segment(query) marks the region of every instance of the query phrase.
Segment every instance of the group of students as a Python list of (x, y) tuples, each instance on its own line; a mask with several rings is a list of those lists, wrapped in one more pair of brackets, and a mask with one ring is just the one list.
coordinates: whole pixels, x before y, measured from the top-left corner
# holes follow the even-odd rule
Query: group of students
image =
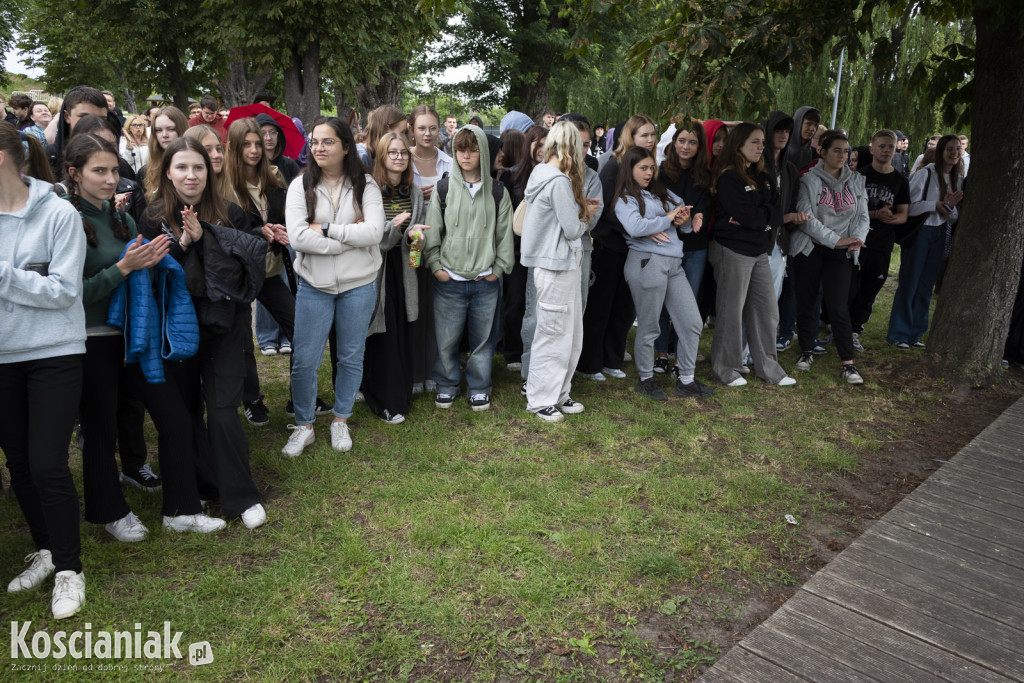
[[(659, 165), (655, 122), (637, 114), (615, 130), (615, 148), (595, 159), (587, 118), (572, 113), (540, 126), (519, 112), (508, 112), (498, 138), (471, 124), (449, 133), (453, 157), (441, 150), (442, 120), (431, 107), (375, 109), (358, 139), (346, 123), (332, 116), (312, 122), (305, 169), (283, 156), (280, 126), (269, 117), (242, 118), (219, 130), (204, 111), (189, 121), (173, 106), (152, 113), (147, 160), (129, 184), (117, 143), (123, 127), (98, 90), (79, 86), (65, 96), (53, 145), (0, 123), (0, 297), (8, 323), (0, 331), (0, 406), (10, 418), (0, 428), (0, 444), (37, 550), (8, 590), (34, 589), (56, 571), (52, 608), (56, 619), (73, 615), (84, 601), (77, 499), (66, 451), (77, 418), (82, 446), (85, 517), (124, 542), (142, 541), (149, 533), (121, 493), (115, 455), (149, 411), (158, 432), (164, 528), (210, 533), (226, 525), (205, 511), (217, 499), (225, 516), (254, 529), (266, 521), (238, 408), (252, 424), (266, 424), (251, 331), (253, 302), (259, 301), (291, 343), (289, 412), (295, 415), (282, 455), (297, 458), (315, 439), (315, 417), (331, 413), (330, 444), (338, 452), (354, 446), (348, 422), (358, 395), (387, 425), (404, 423), (415, 393), (433, 391), (436, 408), (451, 409), (465, 379), (468, 405), (477, 412), (491, 407), (493, 356), (500, 343), (508, 368), (520, 371), (527, 410), (548, 423), (585, 410), (570, 394), (574, 373), (595, 380), (622, 378), (628, 328), (636, 321), (637, 394), (665, 401), (657, 375), (671, 373), (675, 395), (705, 400), (715, 392), (696, 377), (698, 343), (709, 313), (715, 315), (710, 376), (727, 387), (743, 386), (750, 371), (770, 385), (796, 384), (777, 361), (781, 299), (789, 281), (795, 301), (801, 371), (813, 363), (821, 308), (828, 316), (846, 382), (864, 382), (853, 363), (857, 338), (881, 285), (858, 269), (886, 273), (896, 227), (913, 215), (925, 216), (915, 240), (905, 248), (889, 339), (914, 346), (925, 331), (935, 232), (955, 218), (962, 178), (954, 148), (939, 140), (936, 163), (907, 185), (890, 166), (897, 136), (883, 129), (871, 139), (872, 163), (853, 172), (848, 165), (849, 142), (839, 130), (821, 134), (819, 160), (810, 150), (816, 109), (772, 113), (764, 124), (682, 121), (669, 128)], [(334, 405), (318, 398), (317, 375), (329, 344)]]

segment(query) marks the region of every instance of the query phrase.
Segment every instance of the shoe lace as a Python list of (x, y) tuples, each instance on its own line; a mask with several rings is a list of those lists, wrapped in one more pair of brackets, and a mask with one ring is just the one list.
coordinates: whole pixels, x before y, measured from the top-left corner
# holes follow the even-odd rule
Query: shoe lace
[(37, 551), (29, 554), (24, 558), (24, 563), (30, 563), (34, 566), (35, 564), (43, 561), (42, 557), (41, 552)]
[(488, 395), (483, 393), (478, 393), (476, 394), (472, 394), (470, 398), (471, 401), (481, 401), (486, 402), (488, 399)]
[(288, 440), (288, 445), (296, 445), (304, 442), (306, 437), (307, 429), (305, 426), (289, 424), (286, 429), (293, 430)]
[(144, 480), (156, 480), (160, 478), (155, 474), (151, 468), (150, 464), (146, 463), (139, 468), (139, 473)]
[(71, 575), (62, 575), (58, 574), (55, 578), (55, 583), (54, 594), (67, 594), (72, 592), (73, 590), (71, 583), (73, 576)]

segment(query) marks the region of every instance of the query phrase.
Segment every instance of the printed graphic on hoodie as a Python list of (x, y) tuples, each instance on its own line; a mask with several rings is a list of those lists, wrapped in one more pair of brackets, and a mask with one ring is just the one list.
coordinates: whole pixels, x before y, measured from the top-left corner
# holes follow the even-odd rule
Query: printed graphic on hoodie
[(841, 213), (852, 209), (856, 203), (855, 197), (851, 190), (845, 185), (840, 192), (834, 191), (828, 187), (823, 185), (818, 198), (818, 205), (831, 207), (837, 213)]

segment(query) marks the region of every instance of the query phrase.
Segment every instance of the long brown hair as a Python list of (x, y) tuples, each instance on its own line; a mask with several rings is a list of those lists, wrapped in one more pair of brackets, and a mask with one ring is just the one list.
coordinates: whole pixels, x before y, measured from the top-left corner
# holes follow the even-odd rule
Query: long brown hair
[[(750, 188), (757, 189), (757, 184), (747, 169), (750, 165), (740, 152), (741, 148), (754, 133), (758, 131), (764, 132), (763, 128), (756, 123), (744, 122), (738, 125), (729, 132), (721, 154), (716, 158), (712, 172), (716, 184), (719, 177), (727, 170), (732, 169), (736, 171)], [(763, 154), (754, 167), (755, 171), (763, 173), (765, 165)], [(712, 194), (716, 190), (712, 186)]]
[[(194, 126), (190, 126), (181, 137), (190, 138), (200, 143), (205, 148), (203, 142), (207, 137), (212, 136), (217, 139), (217, 144), (223, 147), (223, 143), (219, 133), (211, 127), (205, 124), (202, 124)], [(216, 190), (225, 198), (229, 198), (233, 193), (227, 181), (227, 175), (225, 171), (226, 163), (226, 150), (221, 149), (224, 159), (221, 172), (215, 175)]]
[[(949, 190), (945, 183), (942, 167), (945, 163), (944, 156), (945, 150), (949, 144), (953, 144), (960, 145), (959, 135), (948, 134), (941, 137), (934, 148), (935, 156), (934, 162), (938, 177), (940, 192), (940, 198), (944, 198)], [(958, 179), (963, 176), (963, 162), (961, 157), (949, 171), (952, 188), (956, 188)]]
[[(321, 118), (314, 121), (310, 129), (311, 135), (315, 128), (321, 125), (329, 125), (338, 137), (346, 152), (342, 165), (342, 175), (352, 183), (356, 201), (361, 207), (366, 181), (365, 171), (361, 162), (355, 152), (355, 141), (351, 130), (348, 125), (336, 117)], [(303, 182), (305, 190), (305, 200), (307, 211), (307, 223), (315, 222), (316, 198), (316, 188), (322, 179), (322, 171), (316, 162), (314, 154), (310, 153), (305, 172), (309, 179)]]
[[(113, 155), (119, 161), (117, 150), (109, 141), (89, 133), (81, 133), (72, 137), (65, 148), (63, 158), (65, 176), (64, 183), (67, 188), (69, 201), (80, 213), (88, 246), (98, 247), (98, 238), (95, 227), (81, 211), (81, 203), (78, 184), (71, 175), (72, 167), (80, 172), (88, 165), (90, 159), (97, 153), (105, 152)], [(113, 202), (109, 201), (109, 205), (113, 235), (120, 241), (126, 242), (132, 238), (127, 228), (122, 222)]]
[(633, 169), (637, 164), (646, 159), (656, 160), (654, 152), (635, 145), (626, 150), (621, 161), (616, 182), (614, 201), (628, 197), (632, 197), (638, 202), (640, 215), (644, 217), (646, 208), (643, 193), (644, 189), (656, 198), (660, 200), (665, 211), (669, 210), (670, 202), (667, 190), (662, 183), (658, 180), (657, 165), (655, 164), (653, 177), (647, 188), (640, 188), (633, 175)]
[(711, 184), (711, 173), (708, 162), (708, 150), (705, 130), (700, 121), (693, 120), (687, 125), (681, 122), (677, 125), (677, 129), (671, 141), (665, 150), (665, 160), (663, 164), (663, 169), (667, 177), (674, 182), (678, 181), (682, 173), (683, 165), (674, 145), (682, 132), (688, 132), (694, 135), (698, 142), (698, 150), (687, 169), (696, 186), (707, 190)]
[[(375, 163), (372, 176), (379, 187), (383, 188), (391, 185), (384, 161), (392, 141), (399, 140), (403, 143), (405, 149), (411, 152), (408, 140), (398, 133), (389, 132), (379, 139), (376, 150), (376, 158), (381, 160), (381, 163)], [(414, 177), (413, 173), (411, 155), (408, 164), (401, 177), (400, 184), (408, 187), (412, 186)]]
[(630, 117), (622, 127), (622, 131), (617, 133), (619, 144), (613, 152), (614, 157), (621, 162), (623, 156), (628, 149), (636, 145), (635, 138), (637, 132), (645, 125), (650, 124), (656, 128), (656, 125), (650, 117), (642, 114), (637, 114)]
[(261, 128), (254, 118), (243, 118), (233, 122), (228, 132), (228, 141), (223, 172), (225, 193), (228, 188), (234, 196), (234, 201), (242, 206), (248, 206), (250, 197), (246, 179), (247, 165), (243, 157), (245, 139), (248, 134), (256, 134), (259, 138), (261, 157), (256, 167), (257, 184), (260, 189), (260, 194), (265, 197), (270, 189), (283, 186), (274, 173), (263, 145)]
[(200, 220), (209, 223), (232, 227), (229, 217), (227, 203), (217, 190), (211, 163), (205, 148), (197, 141), (191, 138), (179, 137), (168, 144), (157, 172), (159, 180), (155, 196), (147, 206), (146, 217), (149, 222), (155, 224), (164, 223), (171, 230), (175, 237), (180, 239), (183, 230), (179, 225), (180, 213), (184, 205), (167, 173), (176, 154), (185, 151), (197, 152), (203, 158), (207, 171), (207, 181), (198, 205), (197, 215)]
[[(45, 150), (35, 136), (24, 132), (20, 132), (12, 125), (4, 121), (0, 125), (0, 149), (9, 155), (12, 160), (19, 160), (17, 164), (20, 171), (29, 176), (53, 184), (55, 180), (52, 174)], [(22, 145), (23, 141), (27, 146), (27, 154)]]
[[(441, 127), (441, 121), (437, 112), (431, 105), (419, 105), (412, 109), (408, 117), (408, 122), (409, 130), (413, 131), (415, 127), (415, 122), (418, 117), (423, 116), (430, 116), (434, 117), (438, 124), (439, 132)], [(411, 146), (415, 146), (415, 137), (413, 132), (409, 135)], [(440, 139), (439, 135), (435, 135), (434, 146), (440, 147)]]
[(169, 118), (175, 127), (179, 138), (183, 136), (189, 127), (188, 120), (180, 110), (173, 106), (165, 106), (158, 111), (156, 116), (152, 117), (151, 126), (153, 132), (150, 136), (148, 145), (149, 151), (146, 176), (144, 182), (147, 191), (151, 191), (160, 184), (160, 172), (159, 168), (165, 151), (159, 145), (155, 131), (156, 124), (160, 116), (165, 116)]
[(406, 119), (406, 115), (399, 109), (392, 105), (382, 105), (371, 112), (368, 118), (368, 124), (364, 144), (368, 155), (375, 161), (376, 147), (381, 137), (397, 124)]
[(546, 139), (550, 130), (542, 126), (533, 126), (525, 133), (520, 153), (519, 163), (511, 181), (513, 186), (524, 192), (531, 173), (537, 164), (533, 155), (532, 148), (535, 143), (543, 148)]

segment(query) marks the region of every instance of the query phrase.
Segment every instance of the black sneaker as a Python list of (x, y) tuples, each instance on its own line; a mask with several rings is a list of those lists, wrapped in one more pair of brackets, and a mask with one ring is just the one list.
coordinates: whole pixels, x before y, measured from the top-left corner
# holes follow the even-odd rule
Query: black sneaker
[(714, 390), (704, 385), (695, 378), (690, 384), (683, 384), (682, 381), (677, 379), (674, 389), (674, 395), (681, 397), (690, 397), (702, 400), (710, 397), (714, 395)]
[(653, 372), (660, 374), (664, 374), (668, 372), (669, 364), (669, 359), (666, 357), (659, 357), (654, 361)]
[(520, 388), (520, 392), (521, 396), (526, 397), (527, 395), (527, 382), (523, 381)]
[(394, 413), (385, 408), (380, 411), (377, 415), (381, 420), (387, 424), (392, 425), (402, 424), (405, 420), (405, 416), (400, 413)]
[(437, 393), (435, 399), (435, 407), (443, 409), (449, 409), (452, 407), (454, 400), (454, 394)]
[(123, 472), (120, 478), (121, 482), (130, 484), (144, 491), (151, 492), (159, 492), (162, 488), (162, 482), (159, 476), (154, 473), (147, 462), (136, 470), (131, 470)]
[(536, 416), (543, 421), (552, 423), (561, 421), (565, 418), (558, 409), (553, 406), (547, 406), (535, 412)]
[(653, 376), (645, 380), (641, 380), (635, 388), (635, 392), (648, 398), (659, 401), (664, 401), (668, 398), (658, 385), (656, 380)]
[[(333, 406), (327, 403), (318, 396), (316, 400), (314, 414), (318, 416), (327, 414), (333, 412)], [(294, 416), (294, 408), (293, 401), (289, 400), (286, 405), (286, 414), (290, 416)]]
[(841, 378), (851, 385), (860, 385), (864, 384), (864, 380), (853, 364), (843, 364), (841, 372)]
[(813, 353), (803, 352), (797, 362), (796, 368), (803, 371), (810, 371), (812, 365), (814, 361)]
[(472, 411), (484, 411), (489, 409), (490, 407), (489, 395), (485, 393), (477, 393), (471, 395), (469, 401)]
[(263, 402), (262, 397), (247, 403), (243, 403), (243, 411), (249, 423), (256, 426), (262, 426), (268, 424), (269, 420), (269, 414), (268, 410)]

